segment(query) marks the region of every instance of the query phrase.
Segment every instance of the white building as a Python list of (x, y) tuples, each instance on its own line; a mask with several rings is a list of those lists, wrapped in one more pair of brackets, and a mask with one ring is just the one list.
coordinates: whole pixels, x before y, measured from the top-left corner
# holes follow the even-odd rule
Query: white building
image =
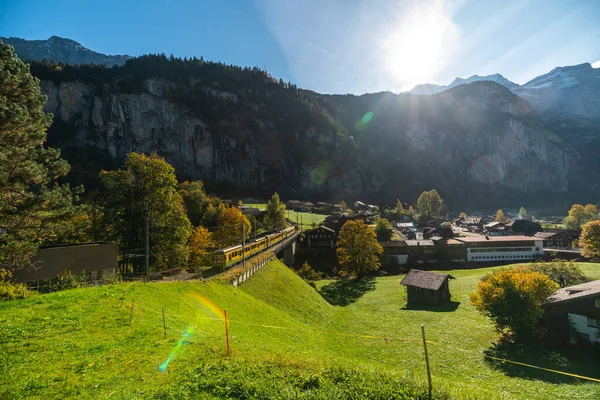
[(543, 240), (534, 237), (524, 236), (478, 236), (476, 237), (459, 237), (455, 239), (465, 244), (467, 261), (472, 262), (503, 261), (508, 261), (531, 260), (543, 256)]

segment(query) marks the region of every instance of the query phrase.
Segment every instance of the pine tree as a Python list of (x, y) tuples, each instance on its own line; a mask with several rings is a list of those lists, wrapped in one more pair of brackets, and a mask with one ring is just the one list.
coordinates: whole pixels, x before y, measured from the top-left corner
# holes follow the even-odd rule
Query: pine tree
[(60, 158), (59, 150), (44, 147), (46, 136), (46, 128), (51, 124), (52, 115), (42, 111), (47, 98), (41, 93), (39, 81), (30, 74), (29, 66), (18, 59), (11, 46), (5, 45), (0, 41), (0, 267), (7, 266), (12, 269), (24, 266), (36, 250), (45, 233), (56, 224), (69, 218), (72, 211), (73, 194), (68, 185), (58, 185), (55, 180), (68, 174), (69, 164)]

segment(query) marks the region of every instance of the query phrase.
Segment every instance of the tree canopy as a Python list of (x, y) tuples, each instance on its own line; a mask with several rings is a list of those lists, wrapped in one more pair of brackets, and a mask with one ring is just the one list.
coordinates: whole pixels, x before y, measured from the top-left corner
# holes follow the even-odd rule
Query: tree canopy
[(502, 209), (499, 209), (496, 214), (496, 218), (495, 221), (498, 222), (504, 223), (508, 221), (509, 220), (505, 215)]
[[(100, 178), (106, 189), (105, 196), (105, 217), (107, 224), (112, 226), (113, 239), (119, 240), (119, 248), (125, 251), (144, 248), (146, 217), (149, 221), (151, 238), (151, 249), (159, 266), (163, 268), (170, 268), (185, 265), (188, 259), (187, 244), (191, 229), (191, 225), (187, 217), (182, 199), (177, 190), (177, 182), (173, 167), (161, 157), (155, 154), (148, 155), (137, 153), (130, 153), (121, 169), (110, 171), (101, 171)], [(141, 268), (141, 261), (134, 261), (134, 268)]]
[(224, 210), (219, 221), (219, 226), (215, 232), (214, 239), (219, 248), (223, 248), (242, 243), (242, 234), (245, 233), (245, 238), (248, 239), (251, 232), (251, 223), (242, 213), (237, 207), (231, 207)]
[(583, 225), (587, 223), (598, 219), (598, 210), (596, 206), (592, 204), (588, 204), (584, 206), (580, 204), (574, 204), (569, 211), (568, 215), (563, 222), (563, 223), (567, 229), (575, 229), (573, 230), (581, 229)]
[(417, 202), (417, 207), (419, 212), (421, 216), (430, 217), (436, 217), (440, 215), (442, 208), (443, 202), (436, 189), (431, 190), (423, 192), (420, 196)]
[(579, 239), (579, 246), (581, 250), (582, 255), (587, 258), (600, 259), (600, 220), (596, 220), (588, 223), (583, 226), (582, 232)]
[(523, 207), (521, 207), (518, 213), (521, 219), (528, 220), (532, 219), (531, 218), (529, 214), (525, 208)]
[(338, 236), (336, 253), (338, 262), (340, 266), (340, 273), (355, 276), (362, 276), (370, 271), (378, 270), (380, 266), (379, 256), (383, 253), (383, 249), (376, 240), (375, 232), (361, 220), (350, 220), (343, 225)]
[(209, 266), (211, 262), (211, 252), (214, 248), (213, 233), (201, 226), (196, 228), (195, 228), (190, 236), (188, 244), (189, 256), (189, 265), (196, 267), (205, 266)]
[(263, 221), (263, 225), (269, 230), (276, 230), (283, 229), (286, 225), (285, 210), (285, 206), (280, 200), (278, 193), (274, 193), (274, 194), (267, 203), (266, 208), (266, 212)]
[(52, 115), (42, 111), (46, 100), (40, 89), (39, 80), (32, 76), (28, 65), (24, 63), (15, 55), (12, 46), (4, 45), (0, 40), (0, 267), (19, 268), (27, 263), (48, 231), (53, 229), (55, 225), (65, 221), (72, 213), (73, 194), (69, 186), (57, 184), (57, 180), (69, 173), (69, 164), (60, 158), (59, 150), (43, 147), (46, 140), (46, 128), (52, 123)]
[(559, 286), (547, 275), (524, 268), (504, 269), (484, 276), (478, 284), (476, 291), (470, 295), (471, 303), (481, 313), (491, 318), (495, 324), (498, 331), (503, 331), (507, 329), (513, 332), (517, 340), (526, 340), (539, 333), (540, 321), (543, 314), (542, 304)]
[(379, 218), (376, 222), (376, 226), (375, 230), (377, 239), (379, 241), (388, 241), (391, 239), (391, 235), (390, 231), (392, 227), (390, 223), (387, 219), (383, 218)]

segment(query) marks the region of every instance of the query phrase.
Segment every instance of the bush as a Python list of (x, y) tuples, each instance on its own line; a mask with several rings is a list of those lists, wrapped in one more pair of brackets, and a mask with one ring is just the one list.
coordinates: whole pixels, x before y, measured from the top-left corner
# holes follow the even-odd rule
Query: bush
[(585, 275), (579, 267), (577, 267), (573, 261), (567, 261), (559, 259), (555, 259), (549, 262), (538, 262), (529, 267), (533, 271), (538, 272), (546, 275), (561, 287), (565, 287), (582, 283), (589, 282), (591, 279)]
[(28, 290), (26, 285), (21, 283), (15, 283), (8, 281), (11, 276), (10, 272), (4, 269), (0, 269), (0, 301), (4, 301), (11, 300), (27, 298), (33, 296), (34, 294), (32, 291)]
[(547, 275), (523, 267), (515, 269), (504, 269), (484, 276), (478, 284), (476, 291), (470, 295), (472, 305), (482, 314), (491, 318), (499, 332), (510, 330), (518, 341), (542, 336), (540, 320), (543, 314), (542, 303), (553, 293), (558, 289), (558, 285)]
[(322, 273), (313, 269), (312, 268), (310, 264), (306, 261), (305, 261), (298, 271), (296, 271), (297, 274), (304, 279), (307, 280), (311, 281), (320, 280), (322, 276)]

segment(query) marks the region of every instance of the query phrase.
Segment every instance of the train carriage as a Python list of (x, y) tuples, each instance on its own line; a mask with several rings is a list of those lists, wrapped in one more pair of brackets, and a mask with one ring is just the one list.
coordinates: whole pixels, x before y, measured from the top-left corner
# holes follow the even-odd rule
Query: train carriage
[(240, 244), (217, 250), (213, 253), (213, 267), (223, 269), (227, 268), (242, 261), (245, 256), (247, 258), (268, 248), (272, 247), (291, 235), (295, 232), (295, 228), (293, 227), (288, 227), (278, 232), (273, 233), (257, 239), (248, 241), (243, 248), (241, 244)]

